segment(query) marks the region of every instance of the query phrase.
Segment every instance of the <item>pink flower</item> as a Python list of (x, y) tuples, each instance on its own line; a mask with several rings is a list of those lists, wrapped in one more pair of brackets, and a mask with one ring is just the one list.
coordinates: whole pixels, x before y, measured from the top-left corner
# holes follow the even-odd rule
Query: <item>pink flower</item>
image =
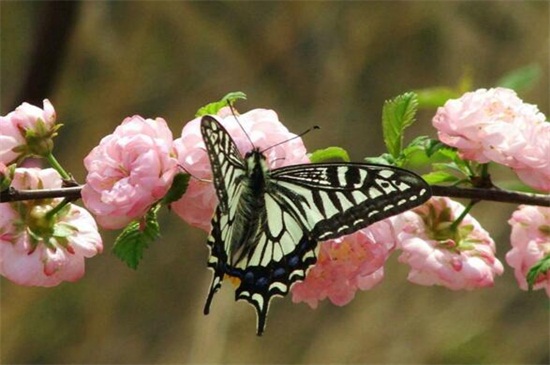
[(482, 89), (464, 94), (461, 98), (449, 100), (444, 106), (439, 108), (433, 119), (433, 125), (438, 131), (439, 139), (444, 143), (458, 149), (461, 157), (483, 163), (491, 161), (507, 166), (515, 170), (524, 182), (538, 189), (545, 190), (550, 190), (550, 149), (548, 139), (550, 132), (550, 123), (545, 122), (545, 117), (535, 105), (524, 103), (513, 90), (501, 88), (487, 89)]
[(174, 176), (177, 170), (177, 163), (172, 145), (172, 134), (163, 118), (151, 119), (144, 119), (139, 116), (127, 117), (115, 130), (114, 133), (103, 138), (98, 146), (93, 149), (83, 161), (88, 172), (82, 192), (82, 198), (85, 205), (96, 217), (99, 224), (103, 227), (109, 229), (116, 229), (124, 227), (133, 220), (137, 219), (144, 215), (152, 204), (164, 196), (170, 187)]
[[(0, 274), (19, 285), (48, 287), (57, 285), (64, 281), (76, 281), (84, 275), (85, 265), (85, 258), (93, 257), (103, 249), (101, 238), (97, 230), (97, 226), (92, 216), (84, 209), (72, 204), (67, 205), (51, 218), (46, 214), (63, 199), (44, 199), (42, 200), (0, 204)], [(60, 188), (63, 180), (54, 169), (18, 168), (15, 172), (12, 186), (17, 189)]]
[[(217, 199), (213, 185), (211, 168), (200, 130), (200, 118), (195, 118), (184, 126), (181, 137), (174, 141), (174, 146), (177, 151), (179, 164), (195, 178), (207, 180), (203, 181), (192, 178), (186, 192), (181, 199), (171, 205), (173, 210), (185, 221), (206, 231), (210, 231), (210, 222), (217, 204)], [(238, 120), (256, 147), (264, 149), (291, 138), (295, 136), (279, 120), (277, 115), (273, 110), (255, 109), (238, 116)], [(270, 168), (275, 168), (290, 165), (309, 162), (304, 145), (300, 137), (265, 151)], [(242, 155), (250, 151), (253, 147), (232, 114), (228, 112), (229, 108), (222, 108), (218, 114), (218, 119), (232, 137)]]
[(501, 275), (503, 271), (503, 266), (495, 256), (495, 244), (489, 235), (472, 216), (467, 215), (455, 230), (451, 229), (451, 224), (465, 210), (462, 205), (447, 198), (433, 198), (425, 204), (411, 211), (406, 212), (392, 218), (397, 234), (398, 247), (403, 251), (398, 260), (412, 266), (407, 279), (411, 282), (422, 285), (442, 285), (454, 290), (465, 289), (469, 290), (480, 287), (492, 286), (496, 275)]
[[(528, 289), (526, 278), (528, 272), (533, 265), (550, 253), (550, 208), (544, 207), (530, 206), (522, 205), (513, 213), (512, 218), (507, 222), (512, 226), (511, 239), (512, 248), (506, 255), (506, 260), (509, 265), (514, 268), (515, 276), (520, 288), (524, 290)], [(544, 288), (550, 298), (550, 277), (548, 272), (546, 275), (541, 275), (536, 279), (535, 290)]]
[(550, 123), (547, 122), (537, 125), (532, 128), (526, 136), (526, 145), (521, 153), (517, 154), (515, 157), (518, 163), (513, 169), (520, 179), (526, 184), (541, 191), (550, 192)]
[(23, 103), (12, 112), (5, 116), (0, 116), (0, 161), (7, 165), (15, 162), (27, 156), (45, 156), (50, 153), (53, 147), (53, 139), (59, 126), (56, 123), (56, 114), (54, 108), (48, 99), (44, 99), (42, 109), (27, 103)]
[(339, 306), (345, 305), (353, 299), (357, 290), (369, 290), (383, 280), (384, 272), (383, 266), (395, 245), (395, 238), (392, 226), (389, 220), (383, 220), (347, 236), (321, 243), (317, 263), (308, 271), (305, 281), (294, 284), (291, 289), (293, 303), (306, 302), (311, 308), (316, 308), (319, 301), (327, 298), (333, 303)]

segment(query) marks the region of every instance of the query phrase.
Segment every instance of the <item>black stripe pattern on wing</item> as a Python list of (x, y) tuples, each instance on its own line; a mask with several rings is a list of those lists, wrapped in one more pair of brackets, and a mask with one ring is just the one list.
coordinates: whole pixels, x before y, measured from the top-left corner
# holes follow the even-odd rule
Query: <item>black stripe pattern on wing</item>
[(302, 224), (308, 229), (312, 238), (319, 240), (328, 240), (352, 233), (373, 223), (408, 210), (425, 202), (431, 195), (429, 187), (426, 182), (412, 172), (394, 167), (371, 164), (349, 163), (322, 163), (324, 164), (295, 165), (281, 168), (271, 172), (274, 189), (289, 210), (293, 210), (301, 219)]

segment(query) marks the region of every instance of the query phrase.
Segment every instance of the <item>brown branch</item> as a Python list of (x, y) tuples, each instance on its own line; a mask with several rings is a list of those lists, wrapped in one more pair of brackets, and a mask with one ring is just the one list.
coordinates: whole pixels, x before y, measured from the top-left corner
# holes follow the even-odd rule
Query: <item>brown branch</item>
[[(430, 187), (434, 196), (443, 196), (455, 198), (463, 198), (477, 200), (493, 201), (497, 202), (519, 204), (543, 206), (550, 207), (550, 195), (525, 193), (496, 189), (468, 188), (463, 188), (435, 185)], [(9, 202), (25, 200), (41, 199), (63, 197), (75, 200), (81, 198), (81, 192), (82, 186), (75, 186), (66, 188), (43, 190), (20, 190), (10, 189), (0, 192), (0, 202)]]
[(463, 198), (477, 200), (493, 201), (497, 202), (519, 204), (543, 206), (550, 207), (550, 195), (524, 193), (499, 189), (469, 188), (460, 188), (456, 187), (433, 185), (431, 188), (433, 196), (443, 196), (455, 198)]
[(72, 200), (81, 199), (81, 194), (82, 186), (75, 186), (73, 187), (55, 189), (29, 190), (18, 190), (11, 188), (7, 190), (0, 192), (0, 202), (4, 203), (9, 202), (28, 200), (46, 199), (53, 198), (62, 198), (60, 197), (68, 198)]

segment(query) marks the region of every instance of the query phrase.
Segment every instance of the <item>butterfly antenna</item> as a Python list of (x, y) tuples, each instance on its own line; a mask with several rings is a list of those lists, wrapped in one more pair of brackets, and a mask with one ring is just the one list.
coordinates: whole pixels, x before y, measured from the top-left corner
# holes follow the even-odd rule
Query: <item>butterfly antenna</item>
[(177, 166), (184, 172), (186, 173), (195, 179), (202, 182), (206, 182), (210, 183), (213, 181), (209, 179), (200, 178), (194, 175), (183, 166), (184, 165), (178, 164)]
[(320, 129), (320, 127), (316, 125), (314, 125), (301, 133), (290, 138), (286, 140), (284, 140), (271, 146), (270, 146), (260, 152), (264, 153), (270, 149), (271, 149), (277, 146), (288, 142), (295, 139), (299, 138), (313, 130)]
[(256, 148), (250, 137), (244, 128), (239, 121), (234, 108), (231, 102), (229, 101), (228, 100), (228, 105), (237, 123), (243, 132), (246, 136), (250, 143), (253, 149), (255, 149)]

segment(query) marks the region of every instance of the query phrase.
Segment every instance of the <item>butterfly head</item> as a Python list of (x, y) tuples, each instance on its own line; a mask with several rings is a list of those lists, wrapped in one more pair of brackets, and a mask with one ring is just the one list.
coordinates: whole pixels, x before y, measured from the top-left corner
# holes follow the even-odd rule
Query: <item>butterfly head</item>
[(250, 182), (258, 188), (263, 187), (266, 179), (267, 174), (269, 169), (266, 157), (258, 148), (255, 148), (249, 152), (245, 155), (246, 167), (247, 175), (250, 180)]

